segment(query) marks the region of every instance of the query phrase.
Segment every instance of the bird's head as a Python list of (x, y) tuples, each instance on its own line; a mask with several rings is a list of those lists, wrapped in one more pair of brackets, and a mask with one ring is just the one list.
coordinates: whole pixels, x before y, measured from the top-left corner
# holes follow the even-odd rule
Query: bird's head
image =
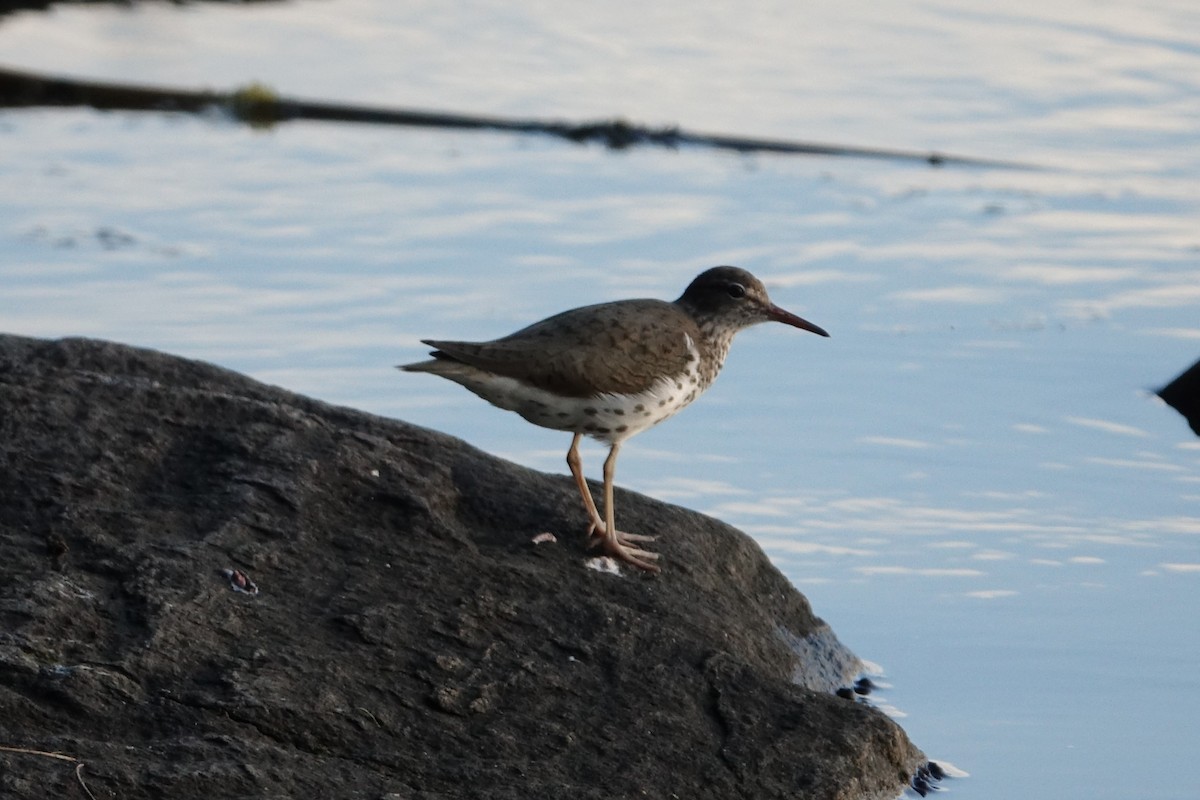
[(695, 278), (676, 302), (703, 324), (727, 326), (736, 330), (763, 322), (773, 321), (780, 322), (823, 336), (829, 335), (825, 330), (773, 304), (762, 282), (746, 270), (731, 266), (718, 266), (705, 271)]

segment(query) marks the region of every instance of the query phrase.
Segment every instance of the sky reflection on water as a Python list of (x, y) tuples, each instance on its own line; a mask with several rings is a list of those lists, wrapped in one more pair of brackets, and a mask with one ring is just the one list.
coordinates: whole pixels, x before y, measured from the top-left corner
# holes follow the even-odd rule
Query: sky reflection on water
[[(1200, 113), (1200, 37), (1191, 5), (1011, 4), (1000, 12), (983, 3), (776, 5), (751, 14), (658, 8), (626, 26), (617, 10), (562, 13), (536, 2), (476, 5), (473, 17), (440, 6), (347, 0), (234, 8), (64, 9), (0, 21), (0, 61), (87, 76), (230, 87), (257, 77), (291, 93), (483, 112), (678, 122), (694, 129), (945, 150), (1046, 164), (1045, 171), (945, 170), (882, 162), (735, 156), (701, 151), (608, 153), (543, 139), (297, 124), (262, 133), (214, 120), (37, 110), (0, 114), (0, 329), (28, 335), (105, 337), (211, 360), (297, 391), (446, 431), (521, 463), (564, 474), (565, 436), (536, 429), (447, 383), (399, 374), (391, 366), (418, 358), (420, 337), (490, 338), (569, 306), (631, 296), (675, 297), (702, 267), (735, 262), (764, 277), (776, 302), (830, 330), (829, 341), (768, 325), (740, 335), (721, 380), (685, 414), (627, 444), (619, 484), (719, 516), (753, 534), (855, 651), (886, 666), (891, 687), (880, 694), (921, 747), (973, 774), (951, 788), (964, 797), (1191, 797), (1200, 780), (1193, 730), (1200, 707), (1200, 445), (1183, 420), (1151, 395), (1200, 356), (1200, 156), (1193, 130)], [(584, 464), (596, 475), (604, 453), (589, 447)]]

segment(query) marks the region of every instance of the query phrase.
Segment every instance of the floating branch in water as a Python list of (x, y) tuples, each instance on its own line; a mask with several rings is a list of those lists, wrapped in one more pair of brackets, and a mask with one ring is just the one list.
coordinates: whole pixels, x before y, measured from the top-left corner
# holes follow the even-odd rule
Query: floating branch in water
[(691, 132), (675, 127), (650, 128), (619, 119), (578, 123), (533, 119), (514, 119), (423, 110), (397, 109), (301, 100), (281, 96), (259, 83), (229, 93), (165, 88), (75, 80), (0, 68), (0, 107), (59, 106), (88, 106), (103, 110), (172, 111), (200, 113), (216, 107), (251, 125), (264, 127), (295, 120), (315, 120), (517, 132), (557, 136), (578, 143), (598, 142), (614, 150), (641, 145), (654, 145), (675, 148), (691, 144), (746, 153), (761, 152), (870, 158), (924, 162), (935, 166), (952, 165), (1030, 169), (1028, 165), (996, 160), (900, 149), (877, 148)]

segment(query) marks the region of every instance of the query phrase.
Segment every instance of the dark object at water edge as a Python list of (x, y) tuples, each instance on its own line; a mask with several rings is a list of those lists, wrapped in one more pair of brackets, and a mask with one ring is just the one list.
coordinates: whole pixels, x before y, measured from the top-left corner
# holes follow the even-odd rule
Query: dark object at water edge
[(1166, 386), (1156, 392), (1161, 399), (1185, 417), (1191, 429), (1196, 435), (1200, 436), (1200, 360)]

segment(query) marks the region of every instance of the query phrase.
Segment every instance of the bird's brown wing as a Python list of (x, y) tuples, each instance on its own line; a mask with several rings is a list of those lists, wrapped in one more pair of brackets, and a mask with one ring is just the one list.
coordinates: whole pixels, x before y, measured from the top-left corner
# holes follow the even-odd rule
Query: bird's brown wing
[(437, 349), (434, 357), (454, 360), (567, 396), (588, 397), (606, 393), (634, 393), (646, 390), (662, 377), (679, 375), (697, 355), (702, 340), (698, 327), (689, 315), (673, 303), (656, 300), (634, 300), (584, 307), (561, 313), (499, 339), (486, 342), (424, 341)]

